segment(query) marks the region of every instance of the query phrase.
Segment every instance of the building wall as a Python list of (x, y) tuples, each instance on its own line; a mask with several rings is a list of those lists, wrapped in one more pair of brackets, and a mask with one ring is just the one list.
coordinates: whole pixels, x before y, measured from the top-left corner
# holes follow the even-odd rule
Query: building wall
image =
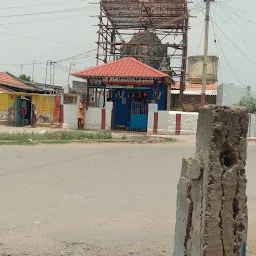
[(85, 114), (85, 129), (88, 130), (101, 130), (101, 119), (102, 109), (97, 107), (89, 107)]
[[(148, 133), (151, 134), (170, 135), (168, 134), (185, 135), (196, 134), (197, 130), (198, 113), (194, 112), (169, 111), (149, 111), (148, 122)], [(249, 124), (248, 137), (256, 137), (256, 114), (250, 114), (250, 120)]]
[(9, 97), (8, 94), (0, 94), (0, 123), (4, 123), (7, 122), (8, 116), (9, 101)]
[(238, 103), (242, 97), (246, 97), (250, 95), (254, 97), (256, 97), (256, 91), (254, 90), (249, 91), (249, 90), (247, 87), (243, 86), (237, 86), (233, 84), (221, 84), (217, 89), (217, 105), (224, 106), (231, 106)]
[(170, 111), (159, 111), (151, 112), (150, 110), (149, 114), (148, 123), (148, 133), (151, 134), (185, 134), (196, 134), (197, 126), (198, 113), (196, 112), (192, 112)]
[(79, 108), (80, 97), (81, 96), (77, 95), (77, 99), (75, 103), (70, 103), (64, 102), (64, 126), (65, 128), (76, 129), (78, 128), (77, 123), (78, 110)]
[[(183, 98), (184, 103), (191, 103), (195, 102), (199, 104), (201, 101), (201, 95), (184, 95)], [(216, 96), (211, 96), (207, 95), (206, 98), (206, 103), (209, 104), (216, 104)]]
[(0, 124), (2, 124), (13, 123), (15, 119), (15, 96), (13, 95), (8, 94), (4, 93), (5, 94), (0, 94)]
[(33, 95), (32, 98), (32, 103), (34, 106), (36, 110), (37, 122), (38, 125), (42, 124), (59, 123), (60, 113), (60, 109), (61, 97), (59, 96), (39, 95)]
[(111, 102), (106, 102), (106, 106), (105, 108), (93, 107), (89, 107), (87, 111), (85, 113), (85, 128), (86, 130), (107, 131), (111, 130), (112, 126), (113, 105), (113, 103)]
[(250, 137), (256, 137), (256, 114), (250, 114), (249, 124), (249, 128), (248, 135)]
[[(194, 103), (200, 104), (201, 100), (201, 95), (183, 95), (183, 103), (187, 104)], [(170, 104), (170, 109), (174, 109), (178, 108), (179, 104), (179, 94), (171, 94), (170, 99), (170, 103), (167, 104)], [(215, 105), (217, 100), (217, 96), (213, 96), (207, 95), (206, 98), (206, 103), (209, 104), (213, 104)]]

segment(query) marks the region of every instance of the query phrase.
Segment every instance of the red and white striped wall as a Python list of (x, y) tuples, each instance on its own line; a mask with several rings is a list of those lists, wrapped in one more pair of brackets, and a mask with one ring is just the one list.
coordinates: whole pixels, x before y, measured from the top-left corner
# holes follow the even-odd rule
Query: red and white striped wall
[(197, 125), (198, 113), (188, 113), (184, 112), (168, 111), (158, 111), (154, 112), (149, 112), (148, 125), (148, 133), (151, 134), (161, 134), (163, 135), (174, 134), (178, 135), (183, 134), (196, 134)]
[(111, 105), (106, 105), (106, 108), (90, 107), (88, 109), (85, 114), (85, 129), (88, 130), (108, 131), (112, 129), (113, 115), (113, 109), (112, 111), (113, 106)]

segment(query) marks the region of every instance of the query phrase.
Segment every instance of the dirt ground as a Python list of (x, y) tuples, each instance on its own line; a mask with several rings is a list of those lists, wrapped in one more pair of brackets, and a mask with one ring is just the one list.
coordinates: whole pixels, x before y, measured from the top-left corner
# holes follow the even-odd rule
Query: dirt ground
[[(21, 147), (0, 147), (0, 203), (1, 207), (0, 222), (0, 255), (7, 255), (20, 256), (24, 255), (39, 256), (54, 255), (65, 256), (69, 255), (76, 256), (86, 255), (91, 256), (116, 255), (161, 256), (172, 255), (175, 222), (176, 188), (181, 168), (181, 158), (194, 155), (195, 148), (192, 143), (175, 143), (166, 145), (80, 145)], [(254, 182), (256, 180), (255, 165), (256, 144), (250, 142), (247, 165), (249, 213), (249, 239), (248, 256), (256, 255), (256, 189)]]

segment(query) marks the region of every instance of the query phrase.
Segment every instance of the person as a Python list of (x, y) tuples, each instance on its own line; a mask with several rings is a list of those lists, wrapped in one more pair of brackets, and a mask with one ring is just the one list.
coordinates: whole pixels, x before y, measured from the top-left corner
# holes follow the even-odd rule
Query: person
[(146, 92), (144, 92), (143, 95), (142, 99), (142, 103), (146, 105), (147, 103), (148, 105), (148, 96)]
[(143, 98), (142, 99), (142, 95), (140, 91), (137, 95), (137, 97), (136, 101), (138, 102), (142, 102)]
[(82, 99), (79, 105), (78, 116), (78, 130), (83, 130), (84, 128), (85, 111), (86, 106), (85, 101), (86, 100)]
[(21, 113), (21, 125), (25, 125), (25, 118), (27, 114), (27, 111), (26, 102), (27, 101), (23, 100), (21, 102), (21, 111), (20, 109)]

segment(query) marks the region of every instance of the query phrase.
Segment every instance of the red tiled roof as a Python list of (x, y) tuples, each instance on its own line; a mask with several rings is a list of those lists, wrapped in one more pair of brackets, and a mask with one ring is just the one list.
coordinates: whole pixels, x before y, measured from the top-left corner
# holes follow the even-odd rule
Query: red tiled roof
[(78, 77), (84, 78), (95, 77), (115, 77), (136, 78), (152, 78), (150, 79), (159, 78), (165, 78), (169, 76), (165, 74), (164, 73), (153, 68), (141, 62), (136, 59), (131, 57), (126, 57), (128, 58), (123, 58), (116, 61), (105, 64), (78, 72), (73, 73), (72, 75)]
[(28, 90), (35, 90), (34, 88), (29, 86), (22, 82), (18, 79), (9, 74), (4, 72), (0, 72), (0, 84), (7, 86), (8, 86), (19, 89)]
[[(186, 84), (185, 88), (187, 89), (185, 90), (190, 90), (201, 91), (202, 89), (202, 84)], [(215, 90), (213, 91), (217, 90), (218, 85), (214, 84), (207, 84), (206, 86), (206, 90)], [(177, 82), (174, 86), (173, 84), (171, 88), (174, 89), (178, 89), (179, 91), (180, 87), (180, 84), (178, 83)]]

